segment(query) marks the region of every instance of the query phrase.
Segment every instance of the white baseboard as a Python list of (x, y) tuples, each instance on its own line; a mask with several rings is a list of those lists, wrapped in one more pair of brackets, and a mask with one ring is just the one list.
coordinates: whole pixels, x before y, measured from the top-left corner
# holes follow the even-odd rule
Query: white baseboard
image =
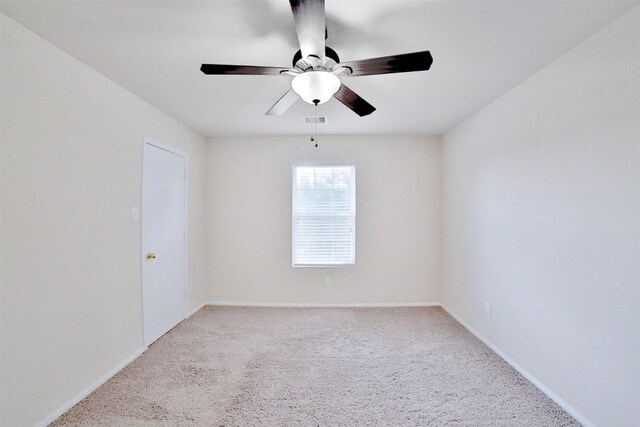
[(122, 361), (109, 371), (75, 396), (68, 400), (54, 411), (48, 416), (35, 425), (39, 427), (44, 427), (50, 424), (67, 411), (103, 384), (108, 380), (114, 376), (126, 366), (142, 354), (148, 347), (143, 347), (132, 354)]
[[(51, 423), (103, 384), (108, 380), (114, 376), (126, 366), (142, 354), (148, 347), (143, 347), (128, 357), (117, 365), (112, 369), (97, 380), (82, 391), (59, 407), (47, 417), (36, 424), (39, 427), (44, 427)], [(197, 307), (186, 314), (185, 319), (189, 318), (208, 304), (209, 303), (204, 302)]]
[(199, 311), (204, 307), (207, 305), (210, 305), (206, 302), (204, 302), (202, 303), (194, 309), (188, 312), (184, 318), (185, 319), (186, 319), (192, 316)]
[(487, 346), (547, 396), (561, 407), (581, 424), (585, 427), (597, 427), (594, 423), (589, 420), (575, 408), (569, 404), (546, 386), (537, 378), (501, 350), (494, 344), (483, 336), (459, 316), (445, 305), (441, 304), (439, 305), (459, 323), (477, 338)]
[[(597, 426), (546, 386), (539, 380), (478, 332), (459, 316), (445, 305), (437, 302), (381, 303), (343, 303), (339, 304), (321, 303), (260, 303), (225, 301), (206, 301), (188, 313), (185, 319), (190, 317), (206, 306), (238, 306), (261, 307), (279, 307), (302, 308), (308, 307), (327, 308), (350, 307), (354, 308), (365, 307), (441, 307), (458, 322), (477, 338), (486, 345), (524, 377), (556, 403), (585, 427), (595, 427)], [(82, 391), (59, 407), (47, 417), (35, 425), (43, 427), (48, 425), (107, 381), (144, 352), (148, 347), (144, 347), (135, 352)]]
[(440, 306), (441, 304), (437, 302), (416, 302), (394, 303), (265, 303), (247, 302), (225, 301), (208, 301), (203, 305), (218, 306), (237, 306), (258, 307), (305, 308), (309, 307), (314, 308), (338, 308), (340, 307), (347, 308), (370, 307), (368, 308), (381, 307), (423, 307)]

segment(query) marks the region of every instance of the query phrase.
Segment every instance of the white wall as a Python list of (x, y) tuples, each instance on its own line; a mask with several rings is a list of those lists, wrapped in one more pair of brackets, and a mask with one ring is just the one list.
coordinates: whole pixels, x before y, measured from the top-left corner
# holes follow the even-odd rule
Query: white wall
[[(216, 301), (267, 303), (408, 303), (435, 302), (439, 300), (440, 246), (440, 142), (438, 138), (418, 137), (333, 137), (319, 135), (319, 148), (314, 148), (308, 137), (254, 138), (220, 138), (209, 140), (208, 165), (208, 223), (210, 299)], [(299, 161), (355, 161), (357, 180), (357, 261), (356, 267), (322, 268), (292, 268), (291, 263), (291, 163)], [(324, 287), (326, 276), (332, 279), (333, 287)]]
[[(140, 278), (140, 223), (131, 221), (131, 206), (140, 206), (142, 139), (145, 135), (189, 153), (189, 273), (192, 284), (191, 307), (204, 300), (273, 303), (417, 303), (443, 300), (448, 307), (595, 424), (623, 426), (638, 423), (640, 306), (640, 178), (639, 13), (636, 9), (445, 135), (443, 149), (437, 137), (320, 137), (320, 148), (314, 148), (306, 138), (217, 138), (206, 144), (203, 138), (2, 15), (1, 212), (1, 425), (28, 426), (42, 419), (142, 346)], [(291, 161), (356, 161), (358, 182), (358, 264), (354, 267), (328, 269), (291, 267)], [(440, 296), (441, 242), (444, 246), (444, 287)], [(484, 301), (492, 302), (492, 317), (482, 315)], [(328, 275), (334, 286), (323, 286)], [(446, 239), (441, 241), (441, 219)]]
[(141, 204), (141, 172), (143, 135), (187, 152), (189, 159), (189, 255), (189, 275), (194, 288), (190, 305), (195, 306), (205, 299), (204, 236), (204, 154), (206, 141), (200, 136), (2, 15), (1, 162), (2, 219), (1, 230), (2, 298), (1, 383), (2, 417), (0, 424), (7, 426), (28, 426), (38, 422), (142, 347), (140, 222), (131, 220), (131, 208)]
[[(446, 134), (443, 141), (444, 231), (443, 302), (455, 313), (595, 425), (620, 427), (640, 425), (640, 178), (640, 7), (635, 9)], [(483, 315), (483, 302), (492, 303), (492, 316)]]

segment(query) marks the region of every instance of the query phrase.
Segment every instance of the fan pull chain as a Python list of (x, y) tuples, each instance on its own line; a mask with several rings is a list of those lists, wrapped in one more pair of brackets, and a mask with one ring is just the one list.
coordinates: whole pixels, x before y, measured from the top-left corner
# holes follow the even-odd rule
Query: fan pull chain
[(316, 149), (318, 147), (317, 138), (317, 128), (318, 120), (317, 109), (319, 102), (319, 100), (314, 100), (314, 114), (313, 118), (314, 122), (314, 136), (311, 137), (311, 142), (314, 143), (315, 141), (315, 145)]

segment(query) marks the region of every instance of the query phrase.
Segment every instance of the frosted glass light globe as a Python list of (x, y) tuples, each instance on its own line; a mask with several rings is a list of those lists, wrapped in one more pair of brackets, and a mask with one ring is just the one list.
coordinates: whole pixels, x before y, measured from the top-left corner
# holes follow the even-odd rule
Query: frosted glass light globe
[(314, 104), (314, 100), (319, 100), (318, 104), (322, 104), (328, 101), (337, 92), (341, 85), (340, 79), (335, 75), (329, 72), (323, 71), (308, 71), (294, 77), (291, 82), (292, 90), (296, 93), (306, 102), (310, 104)]

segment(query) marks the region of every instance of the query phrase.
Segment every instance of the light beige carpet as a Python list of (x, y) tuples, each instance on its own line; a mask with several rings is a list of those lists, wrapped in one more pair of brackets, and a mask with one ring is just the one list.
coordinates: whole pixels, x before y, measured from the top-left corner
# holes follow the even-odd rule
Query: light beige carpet
[(560, 426), (579, 425), (572, 418), (461, 326), (440, 308), (277, 308), (207, 307), (169, 332), (126, 368), (57, 420), (53, 425), (80, 425), (143, 426), (160, 425), (255, 426)]

